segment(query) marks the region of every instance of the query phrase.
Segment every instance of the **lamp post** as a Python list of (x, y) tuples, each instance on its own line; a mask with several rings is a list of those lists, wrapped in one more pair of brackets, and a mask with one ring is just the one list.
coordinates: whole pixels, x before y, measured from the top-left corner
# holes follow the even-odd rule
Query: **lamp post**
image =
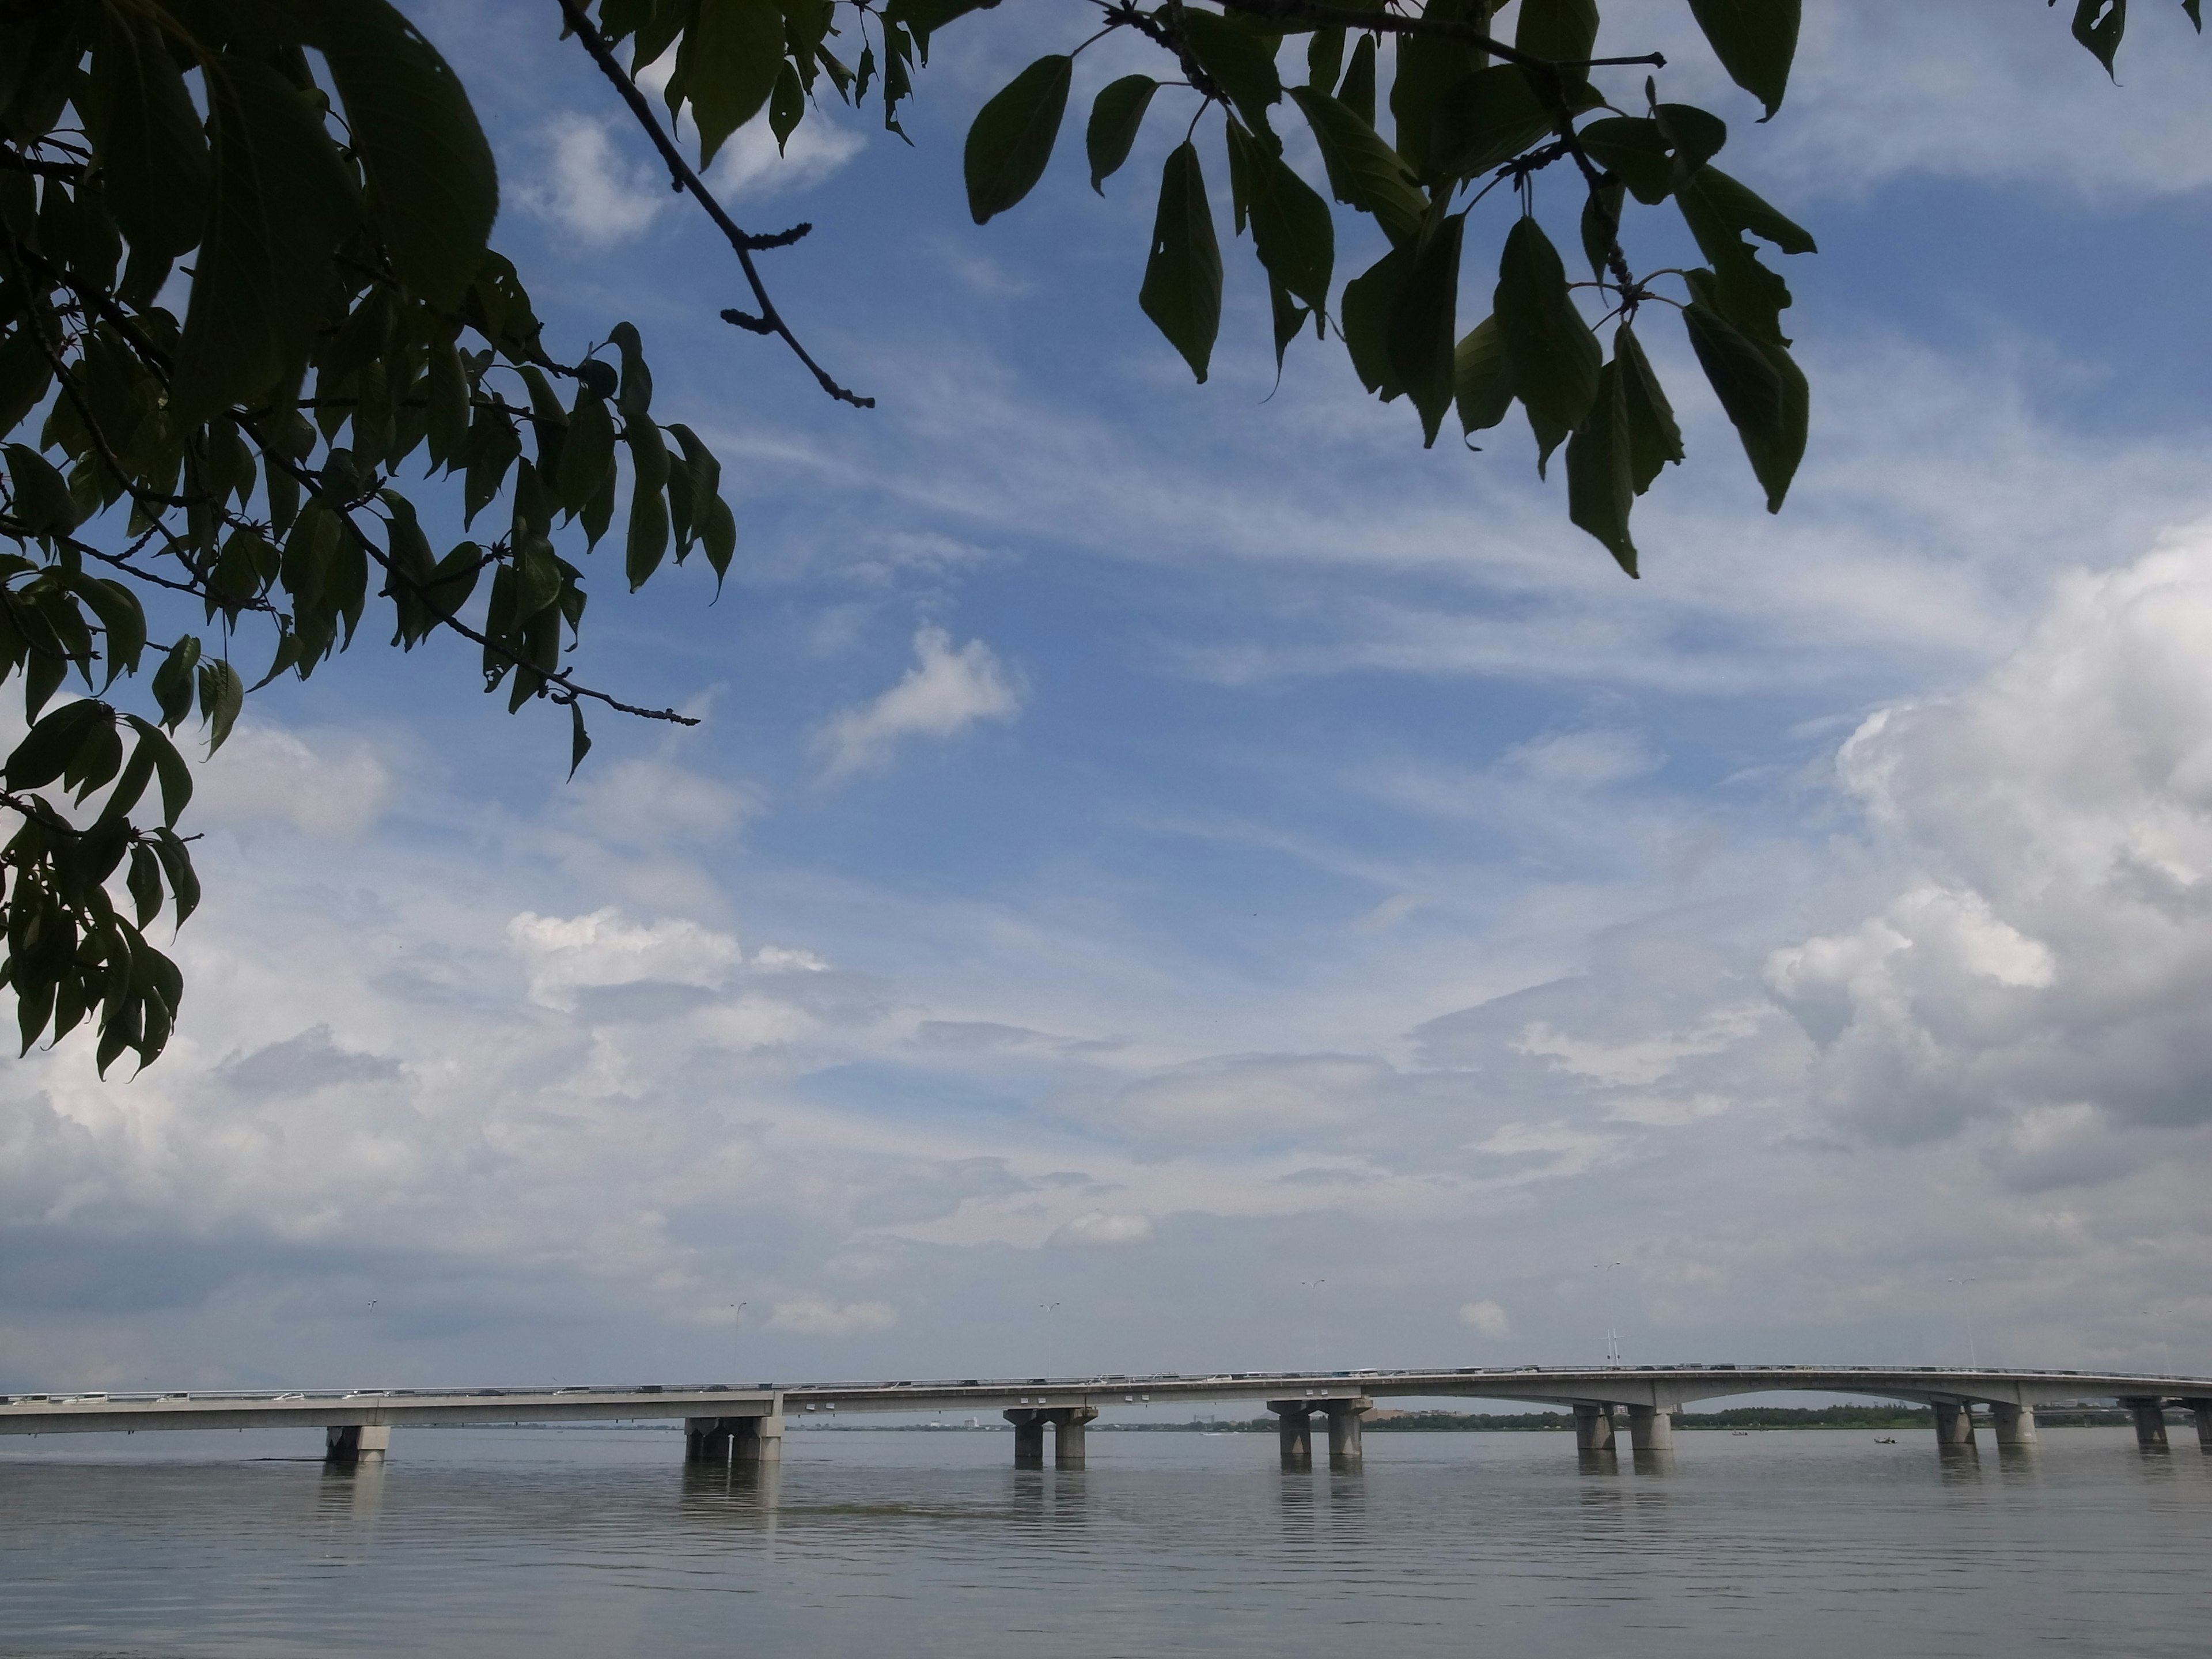
[(1606, 1275), (1623, 1265), (1620, 1261), (1593, 1264), (1593, 1270), (1600, 1273), (1601, 1293), (1607, 1320), (1606, 1363), (1608, 1367), (1619, 1367), (1622, 1363), (1614, 1304), (1610, 1287), (1613, 1282)]
[(742, 1370), (742, 1346), (739, 1334), (743, 1313), (749, 1305), (748, 1302), (741, 1301), (732, 1305), (732, 1382), (736, 1382)]
[(1978, 1360), (1972, 1324), (1971, 1304), (1968, 1287), (1978, 1281), (1977, 1278), (1950, 1279), (1947, 1282), (1958, 1286), (1961, 1294), (1961, 1310), (1969, 1350), (1970, 1368), (1978, 1370)]

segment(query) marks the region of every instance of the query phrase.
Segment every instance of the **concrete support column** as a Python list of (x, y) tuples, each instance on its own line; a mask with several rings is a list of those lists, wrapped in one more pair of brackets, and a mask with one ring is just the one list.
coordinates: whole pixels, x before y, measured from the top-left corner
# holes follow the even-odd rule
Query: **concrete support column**
[(349, 1426), (326, 1428), (326, 1463), (351, 1466), (385, 1462), (389, 1449), (391, 1432), (389, 1426)]
[(1997, 1403), (1992, 1408), (1996, 1439), (1999, 1448), (2018, 1448), (2035, 1445), (2039, 1439), (2034, 1410), (2027, 1406)]
[(1042, 1413), (1033, 1408), (1009, 1408), (1002, 1413), (1014, 1429), (1014, 1463), (1016, 1468), (1042, 1468), (1043, 1463), (1044, 1421)]
[(785, 1420), (780, 1413), (758, 1417), (696, 1417), (685, 1419), (685, 1462), (724, 1466), (732, 1462), (756, 1463), (781, 1461)]
[(1330, 1467), (1334, 1469), (1358, 1468), (1364, 1461), (1360, 1417), (1373, 1408), (1373, 1401), (1364, 1396), (1351, 1400), (1326, 1401), (1322, 1407), (1328, 1415)]
[(1933, 1403), (1937, 1443), (1940, 1447), (1972, 1446), (1976, 1443), (1974, 1425), (1970, 1404), (1937, 1401)]
[(2164, 1449), (2168, 1446), (2162, 1399), (2155, 1397), (2126, 1397), (2118, 1402), (2132, 1414), (2137, 1443), (2142, 1448)]
[(1611, 1405), (1606, 1403), (1577, 1401), (1573, 1406), (1576, 1419), (1577, 1449), (1583, 1452), (1611, 1451), (1615, 1448), (1615, 1430)]
[(1310, 1401), (1267, 1401), (1267, 1408), (1279, 1417), (1279, 1438), (1282, 1466), (1286, 1468), (1310, 1468), (1312, 1459), (1310, 1417), (1316, 1406)]
[(733, 1462), (746, 1463), (780, 1462), (782, 1455), (785, 1426), (784, 1416), (780, 1411), (764, 1415), (730, 1419), (734, 1430), (732, 1450)]
[(2194, 1399), (2186, 1402), (2192, 1410), (2201, 1449), (2212, 1453), (2212, 1399)]
[(1099, 1414), (1097, 1407), (1083, 1407), (1049, 1408), (1041, 1415), (1054, 1425), (1054, 1463), (1059, 1468), (1080, 1468), (1085, 1464), (1086, 1425)]
[(1672, 1412), (1632, 1405), (1628, 1407), (1630, 1436), (1633, 1450), (1639, 1453), (1672, 1450)]

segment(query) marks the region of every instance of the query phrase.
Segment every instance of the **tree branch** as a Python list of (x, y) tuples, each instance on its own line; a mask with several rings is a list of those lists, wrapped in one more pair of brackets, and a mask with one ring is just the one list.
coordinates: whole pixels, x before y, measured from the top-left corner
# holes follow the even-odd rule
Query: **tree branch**
[(1542, 70), (1618, 66), (1665, 67), (1664, 55), (1656, 52), (1638, 56), (1576, 60), (1550, 60), (1522, 51), (1460, 21), (1401, 16), (1382, 11), (1362, 11), (1310, 0), (1219, 0), (1224, 9), (1269, 19), (1301, 21), (1353, 30), (1452, 40), (1476, 47), (1506, 63)]
[(637, 119), (670, 171), (674, 187), (690, 193), (732, 246), (753, 294), (765, 331), (781, 337), (831, 398), (859, 408), (874, 408), (874, 398), (860, 397), (836, 382), (810, 355), (776, 308), (751, 255), (757, 249), (782, 246), (793, 238), (793, 233), (764, 238), (750, 235), (736, 225), (690, 165), (578, 0), (557, 0), (567, 23)]
[[(544, 684), (566, 695), (555, 700), (570, 703), (580, 698), (593, 700), (619, 713), (689, 727), (701, 724), (700, 719), (680, 714), (673, 709), (653, 709), (627, 703), (607, 693), (574, 683), (566, 670), (547, 672), (468, 624), (431, 599), (429, 590), (396, 568), (386, 552), (363, 532), (354, 516), (354, 507), (328, 503), (364, 552), (385, 574), (387, 586), (395, 581), (404, 585), (439, 623), (485, 649), (505, 658), (512, 665), (539, 675)], [(319, 476), (271, 448), (251, 423), (252, 415), (233, 410), (229, 417), (259, 448), (265, 465), (283, 467), (307, 490), (319, 492), (323, 481)]]

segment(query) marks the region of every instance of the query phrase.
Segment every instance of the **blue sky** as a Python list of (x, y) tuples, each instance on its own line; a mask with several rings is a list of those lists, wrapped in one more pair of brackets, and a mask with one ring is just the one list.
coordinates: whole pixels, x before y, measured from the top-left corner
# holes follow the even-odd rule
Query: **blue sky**
[(635, 320), (656, 367), (657, 409), (716, 443), (741, 537), (727, 590), (686, 571), (629, 599), (610, 570), (588, 617), (590, 678), (706, 716), (684, 735), (602, 719), (585, 773), (565, 785), (566, 725), (477, 696), (464, 652), (356, 653), (310, 685), (271, 688), (203, 784), (208, 907), (184, 935), (192, 996), (171, 1054), (143, 1079), (97, 1084), (82, 1044), (29, 1058), (0, 1085), (0, 1385), (908, 1375), (1596, 1358), (1614, 1325), (1632, 1359), (1954, 1359), (2014, 1363), (2212, 1364), (2212, 1304), (2203, 1293), (2212, 860), (2212, 493), (2203, 481), (2208, 69), (2179, 16), (2142, 15), (2116, 88), (2040, 8), (1821, 8), (1788, 105), (1770, 126), (1716, 76), (1671, 4), (1619, 8), (1606, 46), (1669, 52), (1668, 91), (1729, 116), (1728, 166), (1811, 228), (1823, 251), (1786, 262), (1816, 404), (1813, 449), (1784, 515), (1770, 519), (1673, 330), (1650, 331), (1692, 450), (1638, 511), (1647, 578), (1628, 583), (1534, 477), (1527, 439), (1423, 453), (1411, 415), (1364, 400), (1340, 356), (1301, 344), (1276, 391), (1256, 269), (1240, 244), (1214, 380), (1198, 387), (1134, 306), (1164, 120), (1100, 201), (1067, 146), (1032, 199), (981, 230), (967, 222), (957, 161), (966, 117), (1023, 62), (1079, 37), (1076, 8), (1012, 8), (943, 36), (901, 143), (842, 111), (813, 118), (782, 164), (743, 137), (714, 176), (748, 226), (817, 226), (769, 266), (780, 298), (833, 372), (881, 400), (869, 414), (830, 404), (780, 350), (714, 320), (741, 297), (726, 250), (669, 195), (587, 64), (528, 8), (471, 0), (424, 20), (475, 90), (503, 167), (500, 244), (524, 270), (561, 349)]

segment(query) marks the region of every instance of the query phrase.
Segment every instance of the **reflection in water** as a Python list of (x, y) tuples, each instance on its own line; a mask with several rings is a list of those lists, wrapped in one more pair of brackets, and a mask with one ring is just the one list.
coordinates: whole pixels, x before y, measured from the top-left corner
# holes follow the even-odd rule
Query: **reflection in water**
[(0, 1454), (0, 1653), (300, 1659), (424, 1652), (446, 1659), (833, 1659), (877, 1653), (921, 1659), (1174, 1659), (1264, 1654), (1270, 1659), (1577, 1659), (1617, 1650), (1644, 1658), (1969, 1659), (2022, 1651), (2201, 1659), (2201, 1560), (2212, 1542), (2212, 1459), (2137, 1457), (2128, 1431), (2056, 1431), (2029, 1455), (1875, 1444), (1845, 1434), (1685, 1435), (1671, 1455), (1577, 1455), (1566, 1434), (1370, 1435), (1362, 1473), (1281, 1469), (1273, 1436), (1094, 1435), (1086, 1469), (1012, 1469), (1009, 1434), (795, 1434), (783, 1465), (684, 1466), (677, 1434), (453, 1431), (412, 1437), (383, 1468), (248, 1460), (298, 1449), (257, 1444), (234, 1459)]

